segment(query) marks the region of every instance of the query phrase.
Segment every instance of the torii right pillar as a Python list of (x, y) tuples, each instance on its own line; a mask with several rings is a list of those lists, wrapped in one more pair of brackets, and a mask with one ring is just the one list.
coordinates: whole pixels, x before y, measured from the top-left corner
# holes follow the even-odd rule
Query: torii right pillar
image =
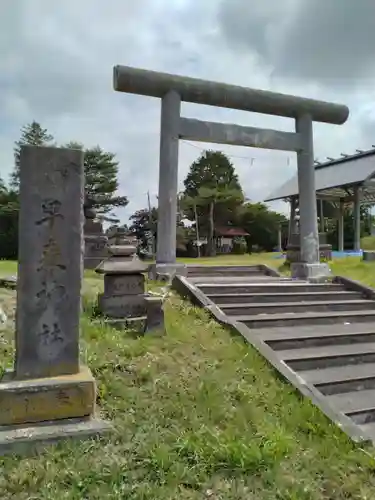
[(330, 273), (329, 264), (320, 262), (319, 241), (315, 180), (314, 154), (313, 147), (313, 121), (311, 116), (307, 113), (299, 115), (296, 119), (296, 132), (300, 135), (301, 143), (301, 148), (297, 153), (298, 182), (299, 190), (300, 236), (300, 262), (293, 263), (291, 267), (292, 278), (306, 279), (314, 281), (321, 281), (327, 278)]

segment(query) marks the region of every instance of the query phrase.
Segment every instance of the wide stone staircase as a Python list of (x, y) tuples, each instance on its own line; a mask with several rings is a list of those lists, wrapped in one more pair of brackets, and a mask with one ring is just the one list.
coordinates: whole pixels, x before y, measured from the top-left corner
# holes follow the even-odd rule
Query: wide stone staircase
[(360, 288), (334, 281), (316, 284), (279, 277), (265, 266), (190, 266), (187, 278), (176, 278), (180, 283), (177, 289), (181, 290), (181, 284), (203, 306), (209, 309), (220, 320), (233, 325), (280, 371), (345, 431), (355, 439), (367, 439), (375, 442), (375, 302)]

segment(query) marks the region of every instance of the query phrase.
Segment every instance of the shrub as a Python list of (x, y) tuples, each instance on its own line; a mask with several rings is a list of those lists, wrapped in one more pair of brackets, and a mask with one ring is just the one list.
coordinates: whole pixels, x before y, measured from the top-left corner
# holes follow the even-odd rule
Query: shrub
[(233, 250), (232, 250), (234, 254), (241, 255), (245, 254), (247, 251), (247, 243), (245, 238), (243, 237), (235, 237), (233, 240)]
[(375, 236), (366, 236), (361, 239), (361, 249), (364, 250), (375, 250)]
[(0, 259), (16, 259), (18, 252), (18, 211), (0, 211)]

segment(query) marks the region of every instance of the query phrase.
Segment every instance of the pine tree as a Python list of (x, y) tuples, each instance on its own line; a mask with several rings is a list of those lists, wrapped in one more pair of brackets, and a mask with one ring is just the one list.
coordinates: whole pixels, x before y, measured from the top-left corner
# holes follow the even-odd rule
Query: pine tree
[(235, 218), (237, 208), (242, 205), (244, 198), (241, 186), (233, 165), (225, 154), (219, 151), (211, 151), (209, 150), (204, 152), (190, 167), (188, 174), (184, 181), (185, 188), (182, 203), (184, 206), (186, 214), (190, 220), (194, 220), (196, 211), (199, 221), (199, 227), (203, 229), (207, 234), (208, 244), (208, 254), (213, 256), (215, 252), (214, 235), (216, 224), (226, 225), (232, 222)]
[(119, 164), (116, 159), (116, 155), (112, 153), (104, 151), (98, 146), (92, 148), (84, 149), (82, 144), (75, 142), (70, 142), (66, 147), (84, 150), (85, 189), (86, 195), (92, 202), (98, 214), (106, 214), (116, 207), (124, 207), (128, 204), (128, 200), (126, 196), (120, 196), (116, 195), (119, 186), (118, 177)]
[(15, 142), (14, 155), (15, 162), (13, 171), (10, 176), (10, 185), (13, 190), (17, 191), (19, 190), (20, 174), (20, 156), (21, 146), (25, 145), (44, 146), (53, 146), (54, 137), (48, 133), (47, 129), (42, 128), (38, 122), (34, 121), (21, 128), (21, 138)]

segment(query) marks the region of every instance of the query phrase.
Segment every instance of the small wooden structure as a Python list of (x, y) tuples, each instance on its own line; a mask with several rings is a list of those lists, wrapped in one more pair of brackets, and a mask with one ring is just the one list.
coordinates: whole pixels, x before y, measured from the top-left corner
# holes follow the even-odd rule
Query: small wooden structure
[(215, 228), (216, 248), (218, 253), (224, 254), (227, 253), (231, 253), (233, 250), (233, 246), (234, 238), (239, 237), (246, 237), (250, 234), (241, 228), (236, 227), (232, 226), (228, 226), (224, 227), (219, 227)]

